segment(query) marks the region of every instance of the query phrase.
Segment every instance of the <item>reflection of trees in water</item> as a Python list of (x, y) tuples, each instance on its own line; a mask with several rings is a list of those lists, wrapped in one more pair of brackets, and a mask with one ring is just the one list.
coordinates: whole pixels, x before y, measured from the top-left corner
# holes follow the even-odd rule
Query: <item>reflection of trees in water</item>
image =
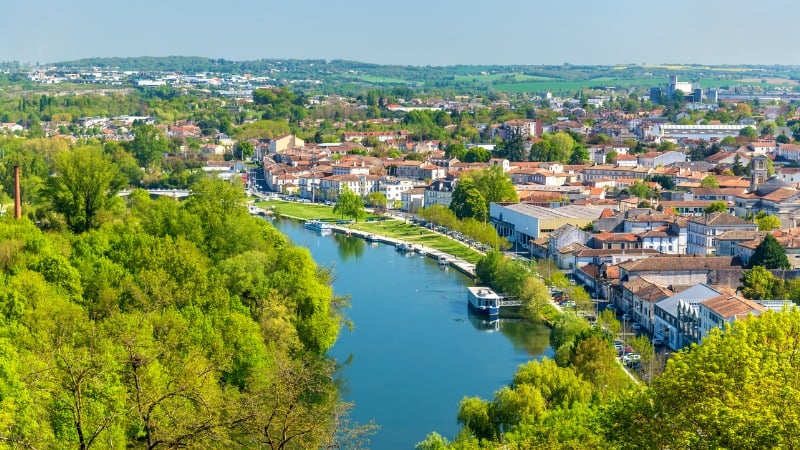
[(531, 356), (537, 357), (545, 353), (549, 346), (550, 330), (545, 324), (531, 322), (525, 319), (508, 318), (504, 318), (489, 320), (487, 317), (478, 315), (468, 311), (468, 316), (469, 320), (474, 327), (479, 330), (493, 332), (498, 330), (510, 340), (516, 349), (522, 349)]
[(532, 356), (538, 356), (544, 353), (549, 346), (550, 329), (545, 324), (535, 323), (522, 319), (501, 319), (500, 329), (501, 333), (511, 340), (515, 348), (522, 349)]
[(347, 260), (353, 257), (358, 258), (363, 254), (366, 244), (362, 239), (347, 236), (340, 234), (334, 234), (333, 236), (337, 244), (337, 248), (340, 256), (343, 260)]

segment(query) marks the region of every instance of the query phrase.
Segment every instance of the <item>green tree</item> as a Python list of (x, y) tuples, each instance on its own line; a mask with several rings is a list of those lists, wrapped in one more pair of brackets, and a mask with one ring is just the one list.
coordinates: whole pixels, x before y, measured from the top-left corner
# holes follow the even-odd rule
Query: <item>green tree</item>
[(476, 147), (472, 147), (466, 151), (463, 161), (468, 163), (483, 162), (487, 162), (491, 159), (491, 155), (488, 150), (484, 149), (485, 148), (474, 146)]
[(754, 127), (750, 126), (746, 126), (740, 130), (739, 135), (740, 136), (745, 137), (750, 139), (754, 139), (758, 137), (758, 133)]
[(162, 132), (153, 125), (146, 124), (135, 127), (133, 131), (134, 137), (130, 144), (131, 152), (142, 167), (148, 167), (159, 164), (164, 154), (169, 151), (169, 142)]
[(777, 216), (769, 215), (760, 211), (756, 216), (755, 220), (758, 225), (758, 229), (761, 231), (770, 231), (781, 228), (781, 224), (780, 220)]
[(712, 175), (708, 175), (702, 179), (701, 178), (700, 187), (705, 188), (719, 188), (719, 185), (716, 178)]
[(47, 180), (46, 195), (55, 211), (63, 215), (69, 228), (75, 233), (82, 233), (97, 227), (105, 220), (110, 218), (109, 214), (119, 202), (117, 194), (125, 181), (109, 158), (103, 154), (99, 148), (91, 147), (79, 147), (72, 151), (58, 154), (55, 164), (55, 174)]
[(756, 248), (750, 260), (750, 267), (762, 266), (768, 269), (789, 269), (791, 266), (788, 261), (785, 250), (772, 234), (767, 233), (762, 241)]
[(338, 198), (333, 210), (334, 213), (340, 213), (343, 219), (345, 217), (350, 217), (356, 221), (356, 222), (365, 215), (365, 210), (362, 197), (354, 192), (350, 191), (348, 187), (345, 185)]
[(650, 186), (644, 182), (638, 180), (631, 184), (627, 189), (630, 194), (640, 198), (641, 199), (648, 199), (653, 197), (654, 193)]
[(745, 167), (741, 164), (741, 159), (738, 153), (734, 156), (734, 160), (733, 164), (731, 168), (732, 171), (735, 176), (740, 176), (744, 175), (745, 171)]
[(489, 408), (490, 404), (484, 400), (476, 397), (469, 398), (465, 397), (459, 404), (459, 410), (457, 416), (457, 422), (463, 426), (467, 431), (477, 438), (491, 440), (495, 438), (496, 434), (496, 428), (489, 414)]
[(727, 212), (728, 210), (727, 203), (722, 200), (714, 201), (705, 208), (704, 209), (705, 214), (711, 214), (717, 212)]
[(550, 160), (558, 162), (566, 162), (572, 153), (573, 148), (575, 147), (576, 143), (570, 134), (562, 132), (557, 132), (550, 139), (553, 146), (553, 153)]
[(795, 124), (791, 126), (792, 136), (792, 138), (796, 141), (800, 141), (800, 123), (795, 123)]
[(691, 349), (673, 354), (664, 374), (655, 380), (651, 389), (621, 398), (612, 405), (605, 419), (607, 436), (612, 440), (611, 447), (628, 448), (788, 448), (795, 445), (800, 422), (800, 413), (793, 406), (800, 398), (797, 390), (786, 388), (794, 383), (799, 366), (794, 353), (800, 346), (796, 330), (800, 323), (800, 311), (795, 309), (781, 313), (770, 312), (740, 320), (724, 330), (713, 329), (703, 340), (702, 344)]
[(486, 202), (487, 211), (490, 203), (507, 202), (517, 202), (518, 198), (514, 184), (510, 176), (503, 171), (502, 167), (498, 166), (493, 166), (486, 169), (475, 171), (471, 171), (468, 175), (472, 180), (477, 188), (483, 196)]
[(237, 159), (244, 160), (251, 158), (255, 154), (255, 150), (253, 144), (247, 141), (242, 141), (236, 144), (235, 151), (235, 155), (234, 155)]
[(523, 127), (511, 127), (509, 130), (505, 140), (504, 140), (495, 148), (494, 153), (496, 157), (508, 159), (510, 161), (524, 161), (527, 153), (525, 146), (528, 137), (526, 132)]
[(587, 163), (589, 159), (589, 153), (587, 149), (582, 145), (574, 146), (570, 156), (570, 161), (569, 159), (570, 164), (576, 164), (578, 165)]
[(763, 266), (757, 265), (743, 273), (742, 284), (742, 294), (747, 298), (757, 300), (780, 298), (783, 289), (782, 280), (778, 279), (768, 270)]
[(385, 212), (388, 202), (387, 197), (381, 192), (378, 191), (369, 193), (366, 198), (368, 204), (378, 213)]
[(762, 127), (760, 132), (761, 136), (773, 136), (775, 133), (777, 129), (776, 124), (771, 122), (766, 122)]
[(649, 178), (649, 180), (658, 183), (662, 188), (664, 190), (673, 190), (676, 188), (676, 184), (674, 178), (668, 175), (654, 175)]
[(467, 150), (463, 143), (457, 142), (458, 143), (453, 143), (447, 146), (445, 150), (445, 156), (449, 158), (455, 158), (461, 161), (465, 161), (465, 155), (467, 154)]
[(486, 219), (488, 215), (488, 208), (485, 198), (480, 191), (473, 180), (468, 177), (463, 177), (459, 182), (453, 193), (451, 201), (450, 208), (455, 214), (457, 218), (462, 219), (470, 217), (482, 221)]

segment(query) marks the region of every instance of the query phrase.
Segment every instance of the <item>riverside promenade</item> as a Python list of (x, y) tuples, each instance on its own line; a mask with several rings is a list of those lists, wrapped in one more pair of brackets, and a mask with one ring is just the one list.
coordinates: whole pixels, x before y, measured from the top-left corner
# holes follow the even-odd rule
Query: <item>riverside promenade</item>
[[(438, 250), (419, 244), (411, 243), (415, 251), (438, 261), (442, 256), (446, 260), (449, 266), (453, 267), (468, 276), (475, 278), (475, 264)], [(395, 247), (399, 244), (404, 244), (408, 241), (389, 237), (378, 234), (361, 231), (338, 225), (332, 225), (332, 231), (334, 232), (375, 242), (391, 245)]]

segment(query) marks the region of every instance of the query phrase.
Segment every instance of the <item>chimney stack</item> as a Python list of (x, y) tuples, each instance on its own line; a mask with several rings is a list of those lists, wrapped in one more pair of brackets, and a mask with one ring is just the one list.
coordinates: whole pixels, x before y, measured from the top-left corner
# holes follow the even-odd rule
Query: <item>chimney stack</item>
[(21, 203), (20, 180), (20, 171), (19, 166), (14, 166), (15, 204), (14, 208), (15, 218), (17, 220), (21, 218)]

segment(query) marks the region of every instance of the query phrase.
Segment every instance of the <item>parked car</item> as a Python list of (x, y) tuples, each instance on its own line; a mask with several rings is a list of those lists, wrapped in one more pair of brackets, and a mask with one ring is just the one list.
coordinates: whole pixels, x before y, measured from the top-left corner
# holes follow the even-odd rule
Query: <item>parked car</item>
[(658, 338), (653, 338), (651, 341), (654, 346), (659, 346), (664, 345), (664, 343), (662, 339)]
[(621, 317), (623, 321), (629, 321), (631, 319), (629, 314), (626, 313), (621, 316)]
[(629, 353), (631, 354), (627, 354), (623, 355), (623, 360), (627, 363), (629, 363), (641, 360), (641, 356), (639, 354), (635, 353)]
[(633, 323), (632, 328), (634, 330), (638, 331), (642, 329), (642, 326), (638, 323)]

